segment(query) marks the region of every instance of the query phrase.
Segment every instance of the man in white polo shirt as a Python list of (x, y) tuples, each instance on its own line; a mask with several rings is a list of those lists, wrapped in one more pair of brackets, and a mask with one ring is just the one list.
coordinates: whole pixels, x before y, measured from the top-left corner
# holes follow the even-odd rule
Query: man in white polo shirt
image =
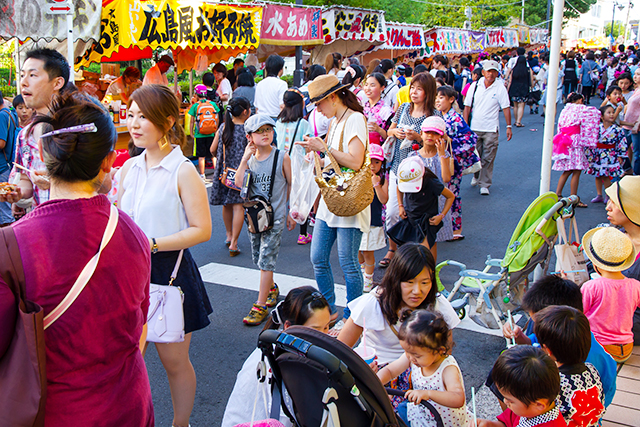
[(499, 111), (503, 111), (507, 125), (507, 142), (512, 138), (510, 103), (507, 89), (497, 78), (499, 74), (499, 64), (492, 60), (485, 60), (482, 64), (482, 71), (483, 77), (471, 85), (465, 98), (464, 120), (468, 122), (471, 112), (473, 116), (469, 127), (478, 135), (477, 148), (480, 155), (482, 168), (480, 172), (476, 173), (471, 183), (473, 186), (480, 185), (480, 195), (489, 195), (489, 188), (492, 182), (493, 167), (498, 148), (499, 130)]

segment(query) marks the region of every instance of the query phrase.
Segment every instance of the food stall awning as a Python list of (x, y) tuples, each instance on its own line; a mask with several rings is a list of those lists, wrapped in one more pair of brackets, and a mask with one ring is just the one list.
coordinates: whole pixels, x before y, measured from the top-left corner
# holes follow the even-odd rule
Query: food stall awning
[(322, 22), (324, 45), (316, 47), (311, 51), (313, 63), (322, 64), (329, 53), (338, 52), (346, 57), (361, 53), (386, 42), (387, 35), (384, 11), (351, 8), (339, 6), (333, 6), (323, 11)]
[(424, 51), (425, 47), (424, 29), (422, 25), (391, 22), (386, 24), (387, 30), (387, 41), (383, 44), (376, 47), (370, 52), (364, 55), (363, 62), (368, 63), (374, 59), (381, 59), (388, 58), (392, 59), (401, 57), (416, 51)]
[[(67, 39), (66, 14), (51, 14), (51, 8), (63, 10), (67, 4), (48, 0), (24, 0), (18, 1), (10, 0), (4, 2), (0, 10), (0, 37), (6, 40), (14, 37), (22, 41), (29, 39), (34, 40), (45, 40), (50, 43), (53, 39), (62, 41)], [(101, 0), (82, 0), (73, 2), (75, 9), (73, 20), (74, 41), (80, 40), (84, 41), (97, 40), (100, 36)]]
[(485, 50), (487, 39), (484, 31), (478, 31), (462, 29), (442, 27), (437, 27), (426, 31), (424, 36), (426, 44), (425, 55), (428, 57), (439, 54), (465, 54), (481, 52)]
[(263, 9), (260, 43), (257, 53), (258, 58), (262, 61), (272, 54), (278, 54), (284, 56), (294, 55), (296, 46), (309, 46), (320, 45), (324, 43), (322, 32), (322, 10), (318, 7), (287, 6), (265, 3)]
[(487, 50), (495, 51), (515, 48), (519, 46), (518, 30), (511, 28), (486, 28), (486, 46)]
[(609, 47), (610, 43), (610, 39), (606, 36), (602, 35), (600, 36), (594, 36), (596, 37), (577, 39), (576, 42), (576, 47), (582, 49), (596, 49), (605, 47)]
[(150, 50), (160, 49), (173, 49), (178, 71), (191, 68), (196, 65), (189, 60), (195, 61), (204, 55), (210, 58), (226, 59), (258, 46), (260, 42), (260, 32), (262, 16), (262, 7), (250, 5), (233, 5), (196, 2), (189, 0), (115, 0), (103, 3), (100, 40), (76, 62), (76, 68), (94, 62), (110, 62), (146, 58)]

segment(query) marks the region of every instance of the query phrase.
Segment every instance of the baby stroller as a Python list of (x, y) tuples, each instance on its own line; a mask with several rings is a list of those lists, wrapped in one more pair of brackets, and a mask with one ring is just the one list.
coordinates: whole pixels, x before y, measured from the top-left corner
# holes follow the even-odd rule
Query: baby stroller
[[(287, 329), (286, 333), (275, 330), (266, 330), (260, 334), (258, 345), (262, 352), (263, 359), (267, 359), (272, 371), (272, 398), (271, 418), (279, 419), (280, 407), (296, 427), (406, 427), (405, 423), (395, 413), (387, 393), (374, 372), (352, 349), (334, 338), (313, 329), (299, 326), (294, 326)], [(422, 404), (431, 410), (438, 426), (442, 426), (442, 418), (430, 403), (423, 400)], [(285, 389), (292, 403), (291, 407), (284, 402)]]
[(556, 221), (572, 217), (575, 213), (574, 209), (579, 200), (578, 196), (572, 196), (559, 200), (554, 192), (548, 192), (535, 199), (529, 206), (521, 218), (509, 242), (504, 258), (495, 259), (488, 256), (483, 271), (467, 269), (465, 264), (448, 260), (437, 265), (436, 272), (436, 281), (441, 292), (447, 294), (439, 277), (441, 269), (448, 265), (458, 267), (460, 277), (447, 297), (462, 319), (465, 315), (465, 307), (469, 307), (469, 317), (484, 328), (500, 329), (508, 311), (518, 310), (528, 283), (528, 276), (539, 266), (546, 275), (558, 232)]

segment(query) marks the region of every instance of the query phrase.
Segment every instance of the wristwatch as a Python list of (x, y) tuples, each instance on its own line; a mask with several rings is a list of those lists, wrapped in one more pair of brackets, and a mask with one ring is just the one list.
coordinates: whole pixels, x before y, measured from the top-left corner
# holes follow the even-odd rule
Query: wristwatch
[(151, 250), (152, 254), (156, 254), (159, 250), (157, 243), (155, 238), (153, 238), (151, 239), (153, 244)]

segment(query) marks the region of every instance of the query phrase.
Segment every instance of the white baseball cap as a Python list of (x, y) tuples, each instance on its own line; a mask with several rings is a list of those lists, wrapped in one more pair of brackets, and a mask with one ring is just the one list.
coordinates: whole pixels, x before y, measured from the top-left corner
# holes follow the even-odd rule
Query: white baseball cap
[(424, 165), (418, 156), (411, 156), (402, 161), (399, 166), (397, 175), (398, 179), (398, 189), (404, 193), (416, 193), (420, 191), (422, 187), (424, 171)]
[(500, 71), (498, 62), (493, 60), (486, 60), (482, 62), (482, 68), (487, 71), (492, 70)]

